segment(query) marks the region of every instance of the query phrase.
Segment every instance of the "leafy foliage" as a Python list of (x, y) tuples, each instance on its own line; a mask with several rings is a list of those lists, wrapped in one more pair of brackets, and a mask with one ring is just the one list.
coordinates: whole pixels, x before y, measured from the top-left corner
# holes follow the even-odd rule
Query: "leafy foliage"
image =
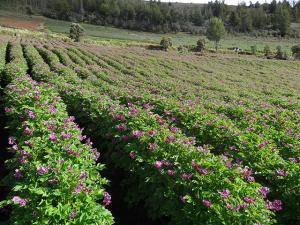
[(84, 29), (83, 28), (80, 24), (76, 23), (72, 23), (70, 29), (70, 38), (74, 40), (76, 42), (80, 42), (80, 40), (84, 33)]
[(162, 48), (163, 49), (166, 51), (167, 50), (171, 47), (172, 47), (172, 39), (169, 37), (163, 37), (160, 43), (160, 45)]
[(215, 42), (215, 46), (216, 52), (218, 49), (218, 45), (221, 39), (224, 37), (225, 33), (225, 28), (222, 20), (218, 18), (215, 17), (210, 20), (207, 30), (207, 32), (206, 34), (208, 39)]

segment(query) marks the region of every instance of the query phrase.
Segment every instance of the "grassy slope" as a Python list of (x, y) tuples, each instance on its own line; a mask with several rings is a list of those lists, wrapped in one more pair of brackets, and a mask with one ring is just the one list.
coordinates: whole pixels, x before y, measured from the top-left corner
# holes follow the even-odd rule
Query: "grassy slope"
[[(194, 45), (200, 37), (199, 35), (192, 35), (184, 33), (172, 34), (159, 34), (144, 32), (140, 32), (110, 27), (98, 26), (87, 24), (82, 24), (86, 31), (86, 34), (91, 37), (105, 39), (112, 39), (143, 42), (150, 43), (159, 43), (159, 42), (163, 36), (168, 36), (172, 37), (175, 46), (184, 45)], [(228, 48), (237, 46), (243, 49), (248, 49), (249, 51), (251, 45), (257, 45), (258, 49), (262, 51), (265, 45), (268, 44), (275, 52), (276, 46), (281, 45), (285, 51), (290, 51), (291, 46), (298, 42), (297, 40), (291, 39), (292, 40), (284, 39), (281, 40), (276, 38), (257, 38), (245, 36), (236, 37), (228, 35), (225, 39), (221, 41), (221, 48)], [(68, 33), (70, 25), (70, 22), (54, 20), (50, 19), (46, 19), (44, 26), (53, 32)], [(208, 41), (208, 47), (213, 49), (213, 43)]]
[[(88, 38), (94, 40), (109, 40), (113, 39), (113, 42), (118, 42), (122, 43), (127, 42), (150, 43), (159, 43), (159, 42), (163, 36), (168, 36), (172, 37), (175, 46), (184, 45), (194, 45), (200, 37), (199, 35), (191, 35), (186, 33), (168, 34), (160, 34), (145, 32), (140, 32), (110, 27), (98, 26), (87, 24), (82, 24), (86, 31)], [(288, 40), (283, 38), (282, 40), (275, 38), (257, 38), (246, 36), (240, 36), (236, 37), (228, 35), (225, 39), (221, 41), (220, 45), (223, 49), (237, 46), (243, 49), (250, 50), (252, 45), (256, 45), (259, 51), (262, 51), (265, 45), (268, 44), (275, 52), (276, 46), (281, 45), (283, 49), (289, 52), (292, 45), (300, 41), (293, 39)], [(32, 17), (27, 16), (8, 11), (0, 10), (0, 17), (7, 17), (12, 16), (16, 19), (18, 18), (23, 21), (26, 20), (40, 21), (44, 21), (44, 27), (49, 30), (53, 32), (60, 33), (69, 33), (70, 22), (50, 19), (47, 18), (34, 16)], [(213, 48), (213, 42), (208, 42), (207, 44), (209, 48)]]

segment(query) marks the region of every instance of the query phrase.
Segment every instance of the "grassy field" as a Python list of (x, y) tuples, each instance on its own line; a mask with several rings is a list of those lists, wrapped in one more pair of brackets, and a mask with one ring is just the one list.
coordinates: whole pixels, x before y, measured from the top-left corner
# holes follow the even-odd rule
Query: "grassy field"
[[(87, 35), (93, 38), (102, 39), (114, 39), (122, 41), (133, 41), (145, 43), (152, 43), (156, 44), (160, 42), (161, 38), (165, 36), (171, 37), (175, 46), (186, 45), (195, 45), (197, 41), (201, 36), (197, 35), (193, 35), (185, 33), (169, 34), (158, 34), (146, 32), (140, 32), (129, 30), (110, 27), (98, 26), (87, 24), (82, 24), (86, 31)], [(219, 47), (225, 49), (233, 47), (238, 47), (246, 50), (250, 50), (252, 45), (256, 45), (259, 51), (262, 51), (265, 45), (269, 45), (274, 51), (279, 44), (286, 51), (290, 52), (290, 48), (298, 41), (294, 39), (263, 38), (262, 37), (258, 38), (247, 36), (235, 36), (227, 35), (224, 40), (222, 40)], [(71, 22), (53, 20), (51, 19), (46, 19), (45, 23), (45, 27), (53, 32), (64, 33), (68, 33)], [(213, 49), (213, 42), (208, 41), (208, 47)]]
[[(172, 38), (174, 46), (177, 47), (181, 45), (195, 45), (200, 36), (198, 35), (193, 35), (185, 33), (158, 34), (146, 32), (139, 32), (130, 30), (101, 26), (97, 26), (89, 24), (82, 24), (86, 31), (86, 39), (100, 43), (107, 42), (111, 44), (118, 44), (135, 43), (136, 45), (151, 44), (158, 44), (163, 36), (168, 36)], [(35, 24), (37, 30), (40, 29), (42, 30), (47, 29), (55, 33), (68, 34), (70, 25), (71, 23), (66, 21), (62, 21), (36, 16), (31, 17), (1, 10), (0, 11), (0, 24), (9, 26), (10, 27), (14, 26), (18, 28), (27, 24)], [(258, 50), (259, 51), (263, 51), (264, 46), (269, 45), (275, 52), (278, 45), (282, 46), (283, 50), (290, 53), (290, 49), (293, 45), (298, 43), (300, 41), (293, 39), (265, 38), (261, 37), (257, 38), (249, 36), (235, 36), (227, 35), (220, 43), (220, 49), (226, 49), (234, 47), (238, 47), (245, 50), (250, 50), (252, 46), (256, 45)], [(214, 46), (213, 42), (207, 41), (207, 47), (213, 49)], [(17, 21), (19, 20), (20, 22), (19, 27)], [(13, 24), (11, 22), (13, 17)]]

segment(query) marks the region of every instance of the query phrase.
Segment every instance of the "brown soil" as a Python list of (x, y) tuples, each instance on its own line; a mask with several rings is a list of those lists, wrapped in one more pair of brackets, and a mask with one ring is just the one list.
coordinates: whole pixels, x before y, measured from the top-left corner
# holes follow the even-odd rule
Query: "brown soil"
[(15, 28), (33, 30), (40, 30), (43, 22), (44, 21), (36, 19), (32, 19), (32, 20), (19, 17), (2, 17), (1, 15), (0, 20), (0, 26), (8, 27), (11, 28)]

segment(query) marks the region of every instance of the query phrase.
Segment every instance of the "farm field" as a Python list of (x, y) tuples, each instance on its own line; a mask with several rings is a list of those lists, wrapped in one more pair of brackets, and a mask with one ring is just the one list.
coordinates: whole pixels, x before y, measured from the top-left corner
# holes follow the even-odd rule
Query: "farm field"
[[(300, 161), (300, 62), (271, 60), (249, 56), (210, 53), (200, 56), (191, 53), (183, 55), (173, 52), (153, 51), (137, 47), (104, 46), (64, 42), (58, 39), (39, 39), (24, 37), (0, 36), (1, 103), (1, 134), (10, 141), (1, 141), (1, 149), (8, 148), (10, 153), (1, 155), (9, 160), (5, 171), (1, 167), (1, 175), (6, 187), (1, 189), (5, 194), (0, 198), (9, 200), (1, 203), (3, 223), (32, 224), (33, 220), (40, 224), (108, 224), (126, 224), (133, 218), (132, 224), (272, 224), (300, 224), (300, 191), (299, 187)], [(140, 215), (126, 216), (127, 208), (120, 212), (128, 202), (135, 210), (145, 211)]]

